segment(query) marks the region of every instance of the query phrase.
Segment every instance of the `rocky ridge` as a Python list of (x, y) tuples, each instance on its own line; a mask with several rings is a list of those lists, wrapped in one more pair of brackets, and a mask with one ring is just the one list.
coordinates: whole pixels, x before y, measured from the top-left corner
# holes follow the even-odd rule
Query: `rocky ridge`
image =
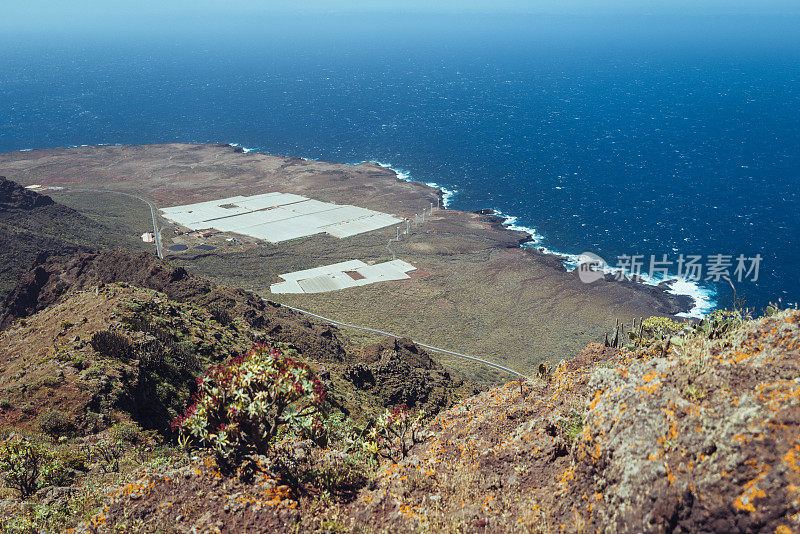
[[(131, 253), (118, 249), (99, 253), (81, 253), (71, 257), (50, 257), (24, 275), (7, 301), (3, 318), (6, 360), (12, 362), (11, 347), (34, 344), (41, 353), (67, 361), (84, 358), (91, 362), (99, 356), (88, 343), (94, 333), (109, 329), (130, 339), (135, 354), (146, 348), (154, 335), (172, 348), (181, 343), (187, 344), (180, 351), (191, 353), (193, 364), (172, 377), (161, 377), (166, 384), (194, 379), (212, 363), (243, 353), (254, 343), (268, 340), (286, 344), (315, 363), (328, 380), (329, 388), (343, 391), (342, 403), (359, 414), (368, 406), (388, 406), (402, 403), (434, 413), (457, 402), (464, 382), (450, 373), (412, 342), (389, 340), (374, 346), (353, 346), (343, 340), (337, 328), (308, 318), (287, 308), (265, 301), (250, 293), (221, 286), (194, 276), (147, 253)], [(357, 376), (367, 368), (375, 387), (358, 382)], [(55, 407), (43, 397), (34, 415)], [(135, 376), (128, 368), (115, 373), (124, 376)], [(378, 353), (382, 358), (380, 366), (372, 361)], [(164, 414), (161, 418), (161, 429), (170, 418)], [(105, 407), (119, 407), (113, 401)], [(99, 317), (96, 321), (86, 323), (93, 316)], [(8, 365), (7, 374), (15, 374)]]
[(35, 263), (52, 254), (73, 254), (79, 251), (88, 251), (113, 244), (118, 245), (136, 245), (129, 236), (121, 235), (99, 223), (82, 215), (76, 211), (55, 202), (49, 197), (27, 189), (10, 180), (0, 177), (0, 299), (6, 298), (15, 285), (19, 277)]
[(388, 530), (422, 529), (436, 531), (458, 526), (469, 532), (561, 531), (666, 532), (796, 532), (800, 524), (800, 311), (788, 310), (767, 318), (752, 320), (714, 340), (700, 334), (662, 354), (662, 348), (642, 348), (632, 351), (590, 346), (577, 358), (559, 365), (548, 382), (527, 387), (514, 383), (482, 393), (437, 416), (428, 428), (432, 438), (401, 464), (386, 466), (375, 489), (363, 492), (353, 514), (357, 522), (379, 522)]
[(36, 208), (54, 204), (54, 202), (50, 197), (39, 194), (23, 187), (16, 183), (4, 177), (0, 176), (0, 211), (4, 212), (13, 211), (29, 211)]

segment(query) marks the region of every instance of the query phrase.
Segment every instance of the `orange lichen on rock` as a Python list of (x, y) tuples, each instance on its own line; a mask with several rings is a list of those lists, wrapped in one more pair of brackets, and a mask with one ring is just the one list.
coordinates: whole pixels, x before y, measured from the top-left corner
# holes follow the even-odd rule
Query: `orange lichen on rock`
[(734, 502), (734, 506), (739, 510), (751, 512), (757, 511), (753, 502), (756, 499), (762, 499), (766, 497), (766, 493), (764, 490), (757, 487), (760, 480), (770, 471), (768, 467), (760, 472), (758, 476), (744, 485), (744, 490)]
[(798, 457), (800, 454), (800, 444), (795, 444), (782, 458), (783, 463), (787, 464), (795, 473), (800, 473), (800, 465), (798, 465)]

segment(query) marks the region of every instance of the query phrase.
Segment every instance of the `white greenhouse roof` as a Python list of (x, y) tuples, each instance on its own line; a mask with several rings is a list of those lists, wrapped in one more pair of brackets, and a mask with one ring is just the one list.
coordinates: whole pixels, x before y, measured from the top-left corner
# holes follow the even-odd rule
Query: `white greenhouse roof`
[(275, 243), (325, 232), (336, 237), (343, 238), (403, 223), (402, 219), (376, 211), (349, 205), (338, 205), (319, 201), (293, 194), (273, 192), (246, 197), (238, 196), (186, 205), (163, 208), (161, 212), (165, 218), (194, 230), (213, 228), (222, 231), (247, 235)]
[[(411, 277), (406, 273), (417, 269), (412, 265), (400, 259), (373, 265), (369, 265), (359, 260), (351, 260), (345, 262), (279, 275), (284, 281), (270, 285), (270, 290), (274, 293), (319, 293), (366, 285), (383, 281), (407, 279)], [(348, 272), (358, 273), (354, 278)]]

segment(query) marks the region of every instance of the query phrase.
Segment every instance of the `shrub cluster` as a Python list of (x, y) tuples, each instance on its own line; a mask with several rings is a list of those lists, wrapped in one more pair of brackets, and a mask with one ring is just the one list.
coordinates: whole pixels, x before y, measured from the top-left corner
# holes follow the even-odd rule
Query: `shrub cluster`
[(688, 332), (689, 328), (688, 324), (668, 318), (657, 316), (652, 316), (642, 321), (637, 330), (635, 320), (634, 323), (634, 328), (627, 333), (629, 343), (625, 347), (629, 350), (634, 350), (640, 347), (645, 348), (653, 349), (665, 355), (671, 345)]
[(423, 442), (422, 427), (424, 414), (422, 410), (413, 420), (408, 409), (404, 404), (391, 409), (388, 409), (379, 417), (367, 434), (362, 446), (364, 450), (376, 456), (380, 456), (397, 462), (406, 457), (415, 444)]
[(233, 319), (231, 315), (227, 309), (221, 306), (214, 306), (209, 310), (212, 317), (216, 321), (223, 326), (227, 326), (231, 323)]
[(132, 344), (124, 335), (107, 330), (103, 331), (97, 332), (91, 338), (90, 343), (93, 349), (99, 353), (111, 358), (124, 361), (130, 359), (133, 354)]
[(709, 314), (695, 326), (695, 333), (700, 336), (711, 340), (718, 339), (731, 332), (744, 323), (746, 317), (738, 310), (716, 310)]
[(35, 493), (40, 488), (53, 485), (64, 485), (68, 483), (70, 478), (68, 470), (45, 447), (22, 438), (16, 437), (0, 443), (0, 471), (7, 486), (17, 490), (23, 499)]
[(684, 329), (684, 324), (678, 321), (663, 317), (657, 316), (653, 316), (644, 320), (642, 324), (643, 328), (643, 333), (648, 335), (649, 337), (658, 339), (667, 336), (675, 335)]
[(224, 458), (251, 453), (268, 454), (273, 439), (281, 427), (290, 427), (306, 435), (318, 434), (322, 427), (322, 408), (326, 398), (326, 391), (307, 365), (268, 345), (255, 345), (247, 354), (211, 368), (198, 382), (198, 391), (186, 413), (173, 421), (173, 428), (211, 448)]
[(72, 430), (72, 424), (66, 417), (63, 412), (55, 410), (48, 410), (40, 415), (38, 419), (38, 424), (43, 432), (51, 436), (59, 436)]
[(0, 470), (3, 474), (4, 480), (6, 485), (19, 491), (23, 498), (33, 494), (38, 488), (40, 472), (43, 462), (43, 457), (41, 448), (22, 439), (12, 439), (0, 444)]

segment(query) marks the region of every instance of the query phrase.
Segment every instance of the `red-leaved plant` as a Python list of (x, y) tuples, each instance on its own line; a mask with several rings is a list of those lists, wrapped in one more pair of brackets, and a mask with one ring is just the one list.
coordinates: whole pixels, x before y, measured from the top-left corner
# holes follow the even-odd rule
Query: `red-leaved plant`
[(186, 414), (173, 420), (172, 427), (186, 436), (197, 439), (202, 444), (215, 450), (220, 456), (225, 457), (250, 453), (267, 454), (272, 440), (283, 425), (308, 434), (317, 434), (322, 426), (322, 407), (326, 398), (326, 390), (306, 364), (287, 355), (281, 350), (265, 344), (252, 346), (248, 353), (213, 367), (198, 382), (198, 390)]

